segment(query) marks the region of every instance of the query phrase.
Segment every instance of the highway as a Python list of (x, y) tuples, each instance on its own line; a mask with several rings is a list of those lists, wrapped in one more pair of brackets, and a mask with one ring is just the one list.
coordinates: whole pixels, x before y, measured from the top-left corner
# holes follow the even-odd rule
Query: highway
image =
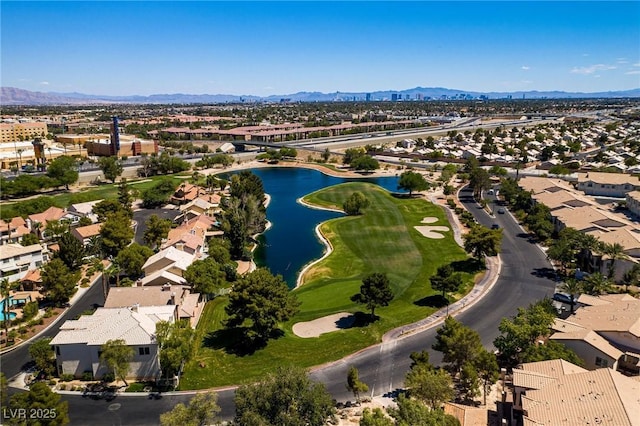
[[(472, 200), (471, 191), (467, 189), (460, 192), (460, 200), (485, 227), (497, 222), (504, 231), (502, 246), (502, 271), (495, 285), (484, 297), (454, 316), (480, 333), (484, 346), (492, 349), (492, 342), (498, 334), (498, 324), (502, 318), (515, 315), (518, 307), (524, 307), (553, 293), (554, 281), (537, 276), (536, 271), (551, 267), (543, 253), (522, 234), (522, 230), (509, 213), (491, 217)], [(441, 359), (440, 354), (431, 350), (431, 346), (435, 340), (435, 327), (373, 346), (346, 358), (314, 370), (311, 375), (315, 379), (324, 382), (330, 392), (336, 400), (345, 401), (354, 398), (345, 388), (348, 367), (354, 365), (359, 371), (361, 380), (368, 384), (372, 395), (389, 395), (395, 390), (401, 388), (410, 364), (409, 356), (413, 351), (430, 350), (432, 362), (438, 363)], [(172, 408), (176, 403), (189, 401), (190, 394), (165, 394), (161, 399), (151, 399), (145, 395), (139, 396), (119, 395), (113, 401), (92, 400), (76, 395), (63, 395), (64, 400), (69, 401), (71, 425), (142, 425), (157, 424), (159, 414)], [(218, 390), (219, 404), (223, 409), (219, 417), (229, 420), (234, 416), (233, 390)], [(15, 351), (3, 357), (3, 372), (5, 368), (4, 358), (16, 355), (20, 359), (6, 362), (19, 367), (24, 361), (24, 354)]]

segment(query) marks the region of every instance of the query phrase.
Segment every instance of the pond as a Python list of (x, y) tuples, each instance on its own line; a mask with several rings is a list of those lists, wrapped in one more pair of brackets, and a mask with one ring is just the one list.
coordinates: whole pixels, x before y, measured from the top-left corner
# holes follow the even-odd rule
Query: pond
[(291, 289), (295, 286), (298, 274), (306, 264), (322, 256), (325, 249), (315, 234), (315, 228), (317, 224), (342, 215), (341, 213), (308, 208), (298, 203), (297, 199), (322, 188), (350, 181), (363, 181), (375, 183), (390, 191), (397, 192), (398, 176), (354, 179), (331, 177), (311, 168), (270, 168), (252, 169), (252, 172), (261, 178), (266, 192), (272, 197), (267, 210), (267, 218), (272, 224), (271, 228), (259, 237), (260, 244), (253, 256), (257, 265), (268, 267), (273, 274), (281, 274)]

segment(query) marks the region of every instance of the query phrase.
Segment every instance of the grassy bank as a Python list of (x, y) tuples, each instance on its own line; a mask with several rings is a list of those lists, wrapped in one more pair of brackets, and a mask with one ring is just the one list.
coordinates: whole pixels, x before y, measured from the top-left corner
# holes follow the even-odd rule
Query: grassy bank
[[(395, 327), (419, 320), (434, 312), (441, 301), (430, 287), (428, 279), (440, 265), (451, 262), (459, 262), (457, 270), (465, 270), (466, 289), (471, 287), (474, 277), (473, 262), (466, 261), (467, 256), (455, 242), (451, 231), (444, 233), (444, 239), (428, 239), (414, 229), (427, 216), (439, 218), (435, 225), (448, 225), (442, 209), (422, 199), (396, 198), (376, 185), (364, 183), (349, 183), (323, 189), (306, 197), (306, 202), (327, 207), (338, 207), (354, 191), (362, 191), (372, 203), (363, 216), (338, 218), (323, 224), (321, 230), (335, 249), (327, 258), (312, 267), (305, 275), (305, 284), (295, 291), (301, 302), (301, 310), (292, 320), (283, 325), (284, 334), (281, 338), (270, 341), (267, 347), (249, 356), (240, 356), (233, 353), (232, 345), (233, 337), (221, 329), (226, 301), (223, 297), (208, 304), (198, 327), (198, 340), (193, 359), (187, 364), (181, 384), (182, 389), (196, 389), (242, 383), (253, 380), (276, 366), (291, 364), (307, 367), (338, 359), (379, 341), (385, 332)], [(325, 334), (318, 338), (302, 339), (292, 333), (293, 324), (344, 311), (351, 312), (363, 311), (363, 307), (350, 302), (350, 297), (359, 291), (362, 277), (371, 272), (386, 272), (391, 282), (395, 296), (394, 301), (387, 307), (376, 310), (379, 320), (370, 324)]]

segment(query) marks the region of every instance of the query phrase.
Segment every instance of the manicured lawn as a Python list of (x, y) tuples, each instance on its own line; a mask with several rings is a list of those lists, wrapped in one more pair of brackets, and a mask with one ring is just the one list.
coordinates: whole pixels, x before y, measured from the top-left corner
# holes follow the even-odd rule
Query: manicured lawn
[[(427, 216), (438, 217), (438, 222), (432, 225), (449, 225), (441, 208), (421, 199), (395, 198), (378, 186), (366, 183), (349, 183), (326, 188), (304, 198), (307, 202), (329, 207), (341, 206), (343, 201), (354, 191), (362, 191), (372, 203), (363, 216), (338, 218), (322, 224), (322, 233), (330, 239), (334, 252), (307, 272), (304, 285), (294, 291), (301, 302), (301, 310), (293, 319), (283, 325), (284, 336), (268, 342), (267, 347), (250, 355), (238, 356), (233, 353), (230, 336), (221, 329), (226, 299), (220, 298), (208, 303), (198, 327), (198, 339), (200, 343), (191, 362), (187, 364), (181, 384), (181, 389), (214, 387), (251, 381), (279, 365), (296, 365), (307, 367), (338, 359), (379, 341), (384, 333), (392, 328), (424, 318), (437, 309), (434, 305), (440, 299), (430, 287), (428, 279), (440, 265), (456, 261), (460, 262), (456, 270), (467, 270), (464, 275), (469, 289), (476, 273), (463, 251), (455, 242), (451, 231), (444, 233), (445, 239), (428, 239), (414, 229)], [(343, 311), (350, 312), (364, 311), (364, 307), (350, 302), (350, 297), (359, 291), (362, 278), (370, 272), (387, 272), (396, 297), (389, 306), (377, 309), (378, 320), (370, 324), (325, 334), (317, 338), (304, 339), (293, 335), (292, 326), (297, 322), (310, 320)]]
[[(54, 204), (59, 207), (64, 208), (72, 204), (92, 201), (104, 199), (112, 199), (117, 197), (118, 184), (101, 184), (103, 185), (84, 188), (76, 192), (64, 192), (53, 195), (42, 194), (46, 196), (53, 198)], [(170, 176), (155, 176), (143, 179), (133, 180), (128, 180), (132, 188), (140, 192), (152, 187), (159, 179), (168, 178), (177, 184), (185, 181), (175, 175)], [(12, 207), (22, 201), (16, 201), (14, 202), (2, 202), (2, 218), (6, 219), (14, 217), (18, 215)]]

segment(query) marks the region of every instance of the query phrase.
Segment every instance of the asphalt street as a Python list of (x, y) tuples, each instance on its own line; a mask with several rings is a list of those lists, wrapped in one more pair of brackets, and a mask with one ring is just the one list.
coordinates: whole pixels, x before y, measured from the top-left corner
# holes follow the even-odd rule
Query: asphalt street
[[(496, 284), (480, 299), (453, 316), (480, 333), (484, 347), (492, 348), (492, 342), (498, 334), (498, 326), (501, 319), (515, 315), (519, 307), (524, 307), (547, 296), (552, 297), (555, 283), (549, 279), (540, 277), (537, 271), (552, 267), (536, 245), (530, 242), (522, 230), (509, 213), (490, 216), (473, 201), (470, 190), (463, 190), (460, 194), (461, 201), (480, 223), (487, 226), (497, 223), (503, 230), (502, 254), (502, 270)], [(432, 362), (437, 363), (441, 360), (440, 354), (430, 349), (435, 340), (437, 325), (432, 328), (410, 334), (401, 338), (376, 345), (336, 362), (314, 369), (311, 377), (324, 383), (335, 399), (345, 401), (354, 398), (345, 388), (348, 367), (355, 366), (359, 371), (361, 380), (368, 384), (372, 395), (392, 395), (395, 390), (402, 388), (405, 375), (411, 362), (409, 356), (414, 351), (429, 350)], [(172, 408), (175, 403), (188, 401), (190, 395), (165, 395), (160, 399), (150, 399), (145, 395), (136, 397), (119, 395), (113, 401), (91, 400), (75, 395), (63, 395), (64, 399), (69, 402), (71, 425), (152, 425), (158, 423), (159, 414)], [(222, 408), (221, 419), (233, 418), (233, 390), (220, 390), (218, 394), (219, 403)], [(24, 361), (14, 361), (14, 366), (21, 366)]]

